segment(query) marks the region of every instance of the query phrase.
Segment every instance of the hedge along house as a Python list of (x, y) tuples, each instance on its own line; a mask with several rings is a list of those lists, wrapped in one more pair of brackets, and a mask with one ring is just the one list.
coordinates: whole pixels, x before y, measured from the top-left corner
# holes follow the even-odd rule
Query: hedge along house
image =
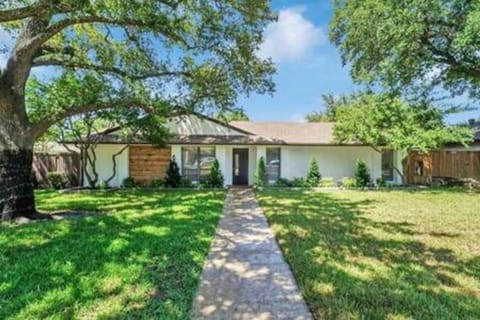
[(382, 178), (393, 183), (401, 183), (402, 178), (394, 168), (402, 171), (400, 154), (393, 151), (377, 152), (371, 147), (356, 143), (348, 144), (338, 144), (333, 141), (333, 123), (254, 122), (237, 121), (226, 124), (199, 114), (173, 116), (166, 122), (171, 135), (165, 148), (158, 148), (146, 142), (136, 141), (126, 146), (126, 141), (115, 131), (111, 131), (102, 137), (95, 150), (97, 158), (96, 167), (99, 177), (99, 181), (106, 180), (113, 175), (113, 165), (112, 156), (125, 147), (125, 151), (116, 157), (117, 170), (115, 176), (110, 182), (110, 186), (120, 186), (125, 178), (132, 177), (136, 182), (145, 183), (164, 178), (170, 159), (174, 157), (184, 178), (197, 182), (208, 177), (214, 158), (218, 159), (226, 185), (252, 185), (255, 171), (260, 157), (264, 157), (266, 164), (267, 178), (270, 184), (281, 178), (292, 179), (298, 177), (306, 177), (309, 163), (312, 158), (317, 159), (322, 177), (332, 178), (337, 181), (354, 175), (355, 165), (358, 159), (364, 160), (368, 165), (373, 181)]

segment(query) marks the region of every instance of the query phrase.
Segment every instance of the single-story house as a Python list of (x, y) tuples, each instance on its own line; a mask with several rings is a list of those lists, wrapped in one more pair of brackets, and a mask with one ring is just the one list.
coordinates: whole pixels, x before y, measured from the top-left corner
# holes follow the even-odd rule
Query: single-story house
[[(116, 158), (117, 165), (116, 176), (110, 181), (110, 186), (120, 186), (125, 178), (132, 177), (135, 181), (147, 183), (152, 180), (164, 178), (170, 159), (174, 157), (179, 166), (182, 176), (196, 182), (209, 175), (211, 165), (214, 159), (218, 159), (226, 185), (252, 185), (258, 162), (261, 156), (265, 158), (268, 181), (273, 183), (280, 178), (292, 179), (298, 177), (306, 177), (309, 163), (312, 158), (317, 159), (322, 177), (332, 178), (336, 181), (354, 176), (354, 168), (358, 159), (364, 160), (369, 167), (373, 181), (382, 178), (393, 183), (401, 183), (402, 177), (394, 168), (402, 172), (401, 157), (398, 152), (390, 150), (379, 153), (369, 146), (358, 143), (342, 144), (334, 142), (332, 123), (259, 122), (237, 121), (226, 124), (200, 114), (177, 115), (169, 119), (166, 124), (171, 134), (166, 147), (158, 148), (144, 141), (131, 141), (125, 151)], [(103, 136), (96, 148), (97, 163), (96, 168), (99, 175), (99, 181), (108, 179), (113, 173), (112, 156), (126, 146), (126, 142), (119, 132), (113, 130)]]

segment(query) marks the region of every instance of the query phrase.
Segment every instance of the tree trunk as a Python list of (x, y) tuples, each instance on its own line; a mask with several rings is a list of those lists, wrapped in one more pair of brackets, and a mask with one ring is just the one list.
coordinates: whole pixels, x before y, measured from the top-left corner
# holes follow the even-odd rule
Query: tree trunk
[(21, 150), (6, 150), (0, 151), (0, 208), (1, 220), (6, 221), (11, 220), (21, 216), (30, 218), (34, 218), (38, 216), (35, 207), (35, 203), (33, 186), (31, 174), (32, 170), (33, 149), (23, 149)]

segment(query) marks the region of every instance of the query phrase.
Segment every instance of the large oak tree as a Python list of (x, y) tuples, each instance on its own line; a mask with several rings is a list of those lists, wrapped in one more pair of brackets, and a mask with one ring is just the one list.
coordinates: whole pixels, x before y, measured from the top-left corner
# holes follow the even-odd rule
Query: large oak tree
[[(65, 118), (89, 112), (111, 109), (131, 116), (131, 109), (140, 109), (145, 113), (164, 112), (177, 107), (202, 108), (214, 107), (226, 110), (233, 106), (239, 93), (264, 93), (273, 91), (271, 76), (274, 71), (271, 62), (259, 59), (255, 53), (262, 40), (262, 32), (267, 24), (275, 18), (269, 8), (269, 0), (145, 0), (131, 1), (109, 0), (13, 0), (0, 2), (0, 32), (9, 34), (11, 41), (0, 44), (8, 53), (8, 61), (5, 68), (0, 70), (0, 214), (4, 221), (21, 215), (31, 217), (36, 216), (33, 190), (30, 179), (33, 143), (50, 127)], [(36, 83), (43, 83), (45, 95), (30, 100), (27, 93), (31, 77), (36, 77)]]
[(464, 0), (410, 0), (406, 1), (390, 0), (335, 0), (334, 16), (330, 26), (330, 38), (340, 49), (344, 62), (351, 65), (352, 77), (359, 82), (378, 84), (398, 92), (420, 87), (429, 89), (440, 88), (445, 89), (454, 95), (468, 94), (477, 101), (480, 91), (480, 6), (478, 1)]

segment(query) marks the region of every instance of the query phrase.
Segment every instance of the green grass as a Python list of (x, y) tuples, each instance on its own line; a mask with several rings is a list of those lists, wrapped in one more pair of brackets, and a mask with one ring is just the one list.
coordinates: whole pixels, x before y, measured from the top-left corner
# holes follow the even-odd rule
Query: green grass
[(363, 192), (359, 191), (293, 191), (265, 190), (257, 195), (305, 298), (316, 318), (335, 319), (480, 319), (480, 194), (458, 190), (394, 191)]
[(202, 266), (214, 235), (217, 222), (221, 213), (225, 194), (221, 192), (174, 191), (156, 192), (139, 191), (78, 194), (62, 194), (50, 192), (37, 192), (38, 209), (50, 211), (70, 209), (74, 210), (101, 211), (102, 215), (59, 221), (51, 221), (18, 226), (0, 225), (0, 319), (69, 319), (73, 318), (88, 319), (96, 318), (105, 319), (134, 318), (183, 319), (187, 318), (197, 286)]

